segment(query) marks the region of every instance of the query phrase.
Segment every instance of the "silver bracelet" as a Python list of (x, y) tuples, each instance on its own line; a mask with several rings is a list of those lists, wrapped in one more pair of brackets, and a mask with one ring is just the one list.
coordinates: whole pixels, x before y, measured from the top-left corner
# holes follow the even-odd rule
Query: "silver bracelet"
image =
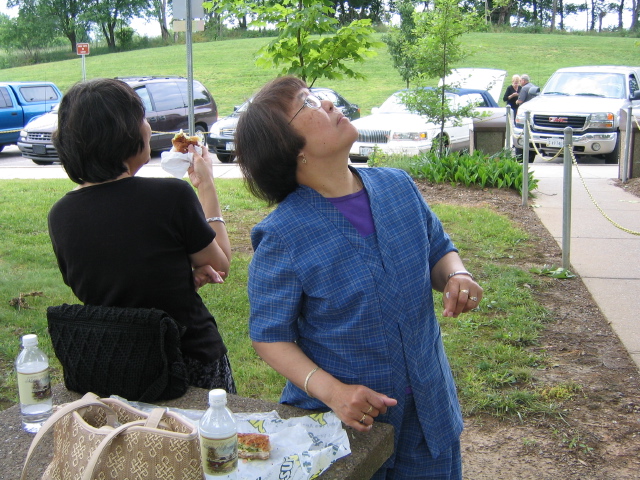
[(309, 380), (314, 373), (320, 369), (320, 367), (316, 367), (310, 371), (306, 377), (304, 384), (304, 388), (305, 392), (310, 398), (315, 398), (309, 393), (308, 388), (308, 384)]
[(448, 282), (453, 276), (460, 275), (465, 275), (469, 276), (472, 280), (475, 280), (473, 275), (469, 272), (465, 270), (461, 270), (459, 271), (455, 271), (452, 273), (448, 275), (447, 280)]
[(207, 222), (220, 222), (226, 225), (226, 223), (223, 217), (211, 217), (206, 219)]

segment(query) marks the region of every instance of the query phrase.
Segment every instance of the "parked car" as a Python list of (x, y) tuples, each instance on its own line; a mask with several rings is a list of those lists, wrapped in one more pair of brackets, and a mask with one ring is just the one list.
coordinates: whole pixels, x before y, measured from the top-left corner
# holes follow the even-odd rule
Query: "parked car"
[[(234, 112), (230, 115), (221, 119), (213, 125), (207, 141), (209, 150), (216, 155), (222, 163), (232, 163), (235, 159), (235, 153), (234, 136), (237, 123), (240, 116), (246, 109), (250, 100), (235, 108)], [(360, 108), (355, 104), (349, 102), (342, 96), (333, 90), (328, 88), (314, 87), (309, 90), (319, 98), (329, 100), (347, 117), (352, 121), (360, 117)]]
[[(354, 143), (350, 152), (350, 159), (354, 162), (366, 162), (376, 148), (387, 154), (402, 154), (414, 156), (431, 150), (441, 131), (440, 127), (423, 116), (409, 111), (403, 102), (402, 97), (406, 89), (392, 94), (380, 107), (371, 109), (373, 114), (352, 122), (359, 132), (358, 140)], [(486, 69), (456, 69), (446, 80), (446, 85), (456, 85), (447, 88), (446, 96), (453, 109), (473, 104), (476, 111), (494, 116), (505, 115), (504, 108), (498, 106), (498, 100), (506, 72), (502, 70)], [(470, 147), (470, 127), (473, 122), (473, 118), (465, 118), (459, 126), (448, 120), (445, 125), (443, 141), (449, 150), (456, 151), (465, 149)], [(483, 88), (468, 88), (475, 85)]]
[(530, 112), (530, 144), (528, 145), (530, 158), (535, 156), (534, 143), (538, 150), (553, 156), (564, 146), (564, 128), (571, 127), (573, 131), (572, 143), (574, 155), (602, 155), (606, 163), (614, 164), (619, 162), (620, 148), (620, 121), (621, 111), (632, 107), (635, 112), (640, 106), (640, 67), (626, 66), (599, 66), (562, 67), (551, 76), (538, 96), (522, 104), (518, 110), (513, 131), (513, 143), (517, 153), (522, 154), (525, 148), (523, 135), (526, 112)]
[(7, 145), (15, 144), (19, 137), (20, 130), (32, 119), (50, 111), (62, 99), (62, 94), (56, 85), (50, 82), (0, 82), (0, 151)]
[[(188, 106), (187, 79), (182, 77), (149, 77), (122, 77), (118, 78), (132, 87), (141, 98), (145, 107), (147, 120), (151, 126), (152, 134), (150, 142), (152, 151), (166, 150), (172, 148), (171, 139), (180, 129), (188, 131)], [(59, 159), (52, 142), (52, 135), (57, 127), (57, 109), (50, 113), (34, 119), (20, 132), (18, 144), (23, 156), (31, 159), (38, 165), (51, 164)], [(200, 82), (193, 80), (193, 93), (195, 128), (195, 133), (208, 131), (211, 125), (217, 121), (217, 106), (210, 92)]]

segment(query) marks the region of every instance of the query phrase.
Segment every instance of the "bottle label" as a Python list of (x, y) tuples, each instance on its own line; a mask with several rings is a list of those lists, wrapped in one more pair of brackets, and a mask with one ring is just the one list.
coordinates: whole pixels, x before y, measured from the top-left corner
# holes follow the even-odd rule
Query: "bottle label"
[(39, 372), (26, 374), (17, 372), (20, 403), (26, 405), (32, 405), (47, 402), (52, 396), (50, 381), (49, 369), (47, 368)]
[(213, 439), (200, 435), (202, 464), (205, 475), (224, 475), (233, 472), (237, 469), (238, 460), (237, 453), (237, 435), (235, 434), (230, 437), (223, 439)]

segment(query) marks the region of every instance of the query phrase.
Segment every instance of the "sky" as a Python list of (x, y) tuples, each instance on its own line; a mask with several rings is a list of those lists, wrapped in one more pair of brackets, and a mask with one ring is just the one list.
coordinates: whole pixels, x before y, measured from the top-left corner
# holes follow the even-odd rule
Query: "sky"
[[(160, 28), (158, 22), (148, 22), (141, 18), (132, 20), (131, 25), (138, 34), (153, 37), (160, 36)], [(588, 18), (586, 11), (576, 15), (571, 15), (565, 22), (566, 28), (571, 28), (577, 30), (585, 30)], [(611, 13), (604, 18), (603, 25), (603, 29), (612, 26), (617, 26), (617, 14)], [(6, 13), (12, 17), (16, 16), (18, 12), (17, 8), (9, 9), (6, 6), (6, 0), (0, 0), (0, 13)], [(630, 19), (630, 14), (625, 13), (623, 20), (625, 29), (629, 27)]]

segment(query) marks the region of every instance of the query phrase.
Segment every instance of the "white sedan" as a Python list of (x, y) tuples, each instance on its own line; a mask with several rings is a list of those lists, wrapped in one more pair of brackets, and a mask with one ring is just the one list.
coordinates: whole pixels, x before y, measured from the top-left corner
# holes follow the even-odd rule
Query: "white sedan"
[[(366, 161), (376, 149), (385, 154), (399, 154), (414, 156), (430, 151), (440, 133), (440, 127), (424, 117), (409, 111), (402, 101), (403, 90), (390, 96), (380, 107), (372, 109), (372, 115), (361, 118), (352, 122), (359, 132), (358, 138), (351, 148), (349, 156), (352, 161)], [(497, 100), (506, 72), (500, 70), (480, 69), (458, 69), (455, 73), (464, 80), (453, 83), (455, 85), (482, 85), (484, 89), (472, 88), (448, 88), (446, 95), (453, 109), (473, 104), (478, 112), (486, 112), (493, 116), (505, 114), (504, 108), (498, 105)], [(470, 147), (470, 126), (474, 120), (470, 118), (465, 118), (459, 126), (450, 121), (446, 122), (444, 132), (444, 142), (448, 149), (456, 151)], [(486, 75), (479, 81), (478, 71)], [(489, 71), (490, 79), (487, 83), (486, 76)]]

